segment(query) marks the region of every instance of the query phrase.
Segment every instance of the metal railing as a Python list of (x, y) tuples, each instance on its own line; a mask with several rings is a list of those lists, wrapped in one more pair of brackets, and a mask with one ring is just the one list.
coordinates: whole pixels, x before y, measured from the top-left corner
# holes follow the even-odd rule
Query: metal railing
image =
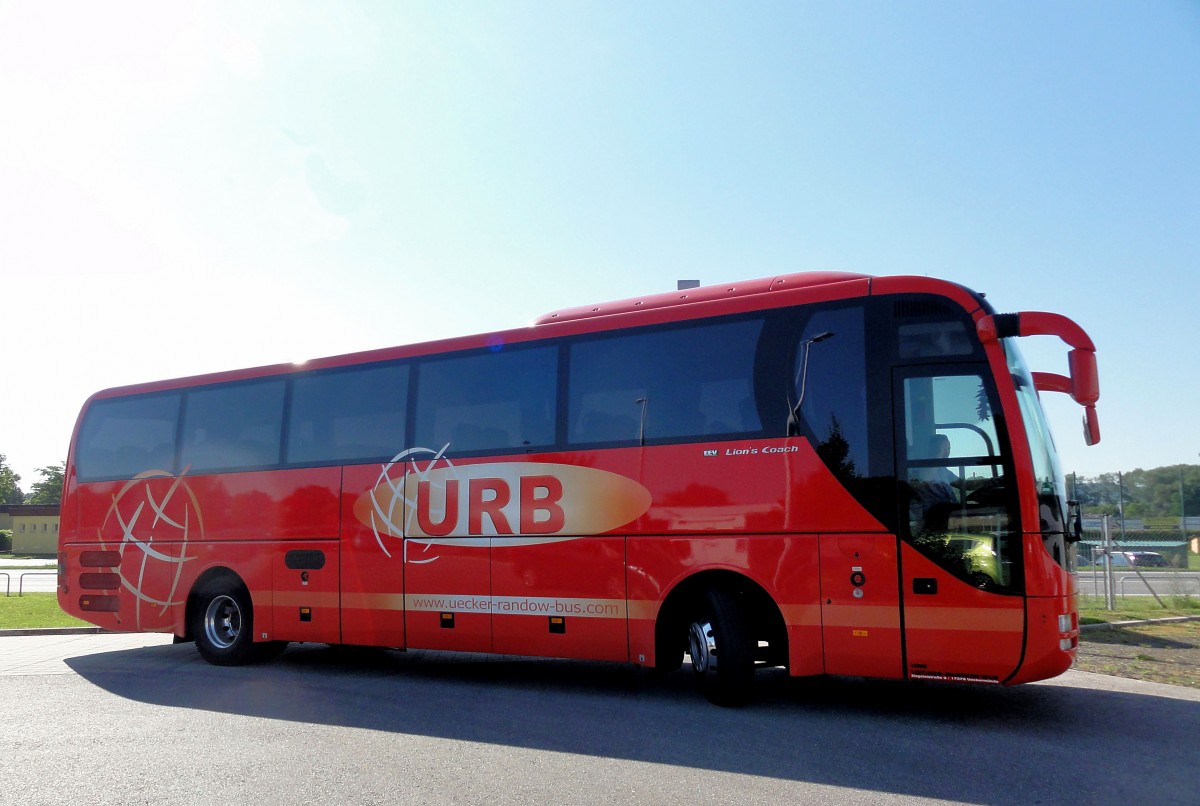
[[(1195, 583), (1197, 589), (1197, 593), (1200, 594), (1200, 578), (1193, 577), (1179, 576), (1172, 578), (1160, 573), (1161, 574), (1155, 574), (1148, 579), (1145, 577), (1122, 577), (1119, 581), (1120, 595), (1125, 596), (1125, 584), (1130, 581), (1139, 582), (1145, 585), (1148, 590), (1153, 593), (1154, 589), (1150, 585), (1150, 580), (1163, 581), (1167, 582), (1170, 586), (1174, 586), (1182, 582), (1187, 583)], [(1175, 595), (1171, 593), (1167, 595)]]
[[(30, 571), (19, 574), (18, 595), (19, 597), (23, 596), (23, 586), (25, 577), (30, 576), (57, 576), (57, 571)], [(11, 575), (7, 572), (0, 572), (6, 579), (6, 588), (5, 597), (11, 597)]]

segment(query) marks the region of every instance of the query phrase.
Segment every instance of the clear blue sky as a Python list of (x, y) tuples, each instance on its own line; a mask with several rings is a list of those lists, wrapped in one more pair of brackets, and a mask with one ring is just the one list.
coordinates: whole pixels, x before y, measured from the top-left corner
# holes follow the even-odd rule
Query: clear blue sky
[[(64, 459), (73, 421), (87, 394), (109, 386), (517, 326), (556, 308), (673, 289), (680, 277), (711, 283), (819, 269), (942, 276), (984, 291), (1000, 310), (1054, 310), (1077, 319), (1099, 344), (1102, 445), (1084, 448), (1075, 405), (1054, 395), (1047, 402), (1066, 470), (1087, 474), (1200, 460), (1200, 358), (1200, 4), (1194, 2), (620, 3), (0, 3), (0, 286), (4, 378), (0, 400), (0, 445), (28, 491), (37, 467)], [(1065, 351), (1046, 338), (1025, 348), (1036, 369), (1064, 371)]]

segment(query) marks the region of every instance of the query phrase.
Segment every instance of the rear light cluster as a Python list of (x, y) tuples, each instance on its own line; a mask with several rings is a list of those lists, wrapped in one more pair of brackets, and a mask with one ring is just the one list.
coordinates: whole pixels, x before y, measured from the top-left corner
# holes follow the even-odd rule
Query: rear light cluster
[(82, 595), (79, 600), (80, 609), (84, 611), (105, 612), (118, 612), (120, 608), (119, 598), (115, 596), (99, 595), (95, 596), (91, 595)]
[[(120, 574), (111, 570), (80, 573), (79, 586), (87, 590), (114, 591), (121, 587)], [(116, 551), (83, 551), (80, 556), (80, 565), (87, 568), (113, 569), (119, 567), (121, 559), (120, 553)], [(94, 595), (85, 593), (79, 597), (80, 610), (98, 612), (117, 612), (120, 607), (119, 597), (114, 595)]]
[(83, 551), (80, 556), (80, 564), (85, 567), (96, 568), (104, 567), (111, 568), (119, 566), (121, 559), (120, 551), (93, 551)]
[(92, 590), (114, 590), (120, 588), (120, 578), (118, 574), (114, 573), (82, 573), (80, 577), (79, 583), (82, 588)]

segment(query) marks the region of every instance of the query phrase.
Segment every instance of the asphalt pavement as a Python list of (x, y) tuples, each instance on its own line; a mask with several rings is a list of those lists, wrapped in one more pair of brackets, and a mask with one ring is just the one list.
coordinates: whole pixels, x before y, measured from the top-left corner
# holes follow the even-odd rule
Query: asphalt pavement
[(1047, 682), (1010, 688), (845, 679), (794, 681), (781, 674), (764, 674), (756, 701), (744, 709), (720, 709), (702, 700), (686, 670), (660, 678), (620, 664), (294, 646), (272, 663), (236, 668), (209, 667), (191, 645), (173, 645), (170, 635), (134, 634), (67, 635), (0, 636), (0, 672), (7, 698), (0, 725), (0, 804), (153, 803), (157, 804), (390, 803), (644, 803), (716, 804), (771, 803), (876, 804), (988, 803), (1193, 804), (1200, 785), (1194, 738), (1200, 731), (1200, 690), (1073, 672)]

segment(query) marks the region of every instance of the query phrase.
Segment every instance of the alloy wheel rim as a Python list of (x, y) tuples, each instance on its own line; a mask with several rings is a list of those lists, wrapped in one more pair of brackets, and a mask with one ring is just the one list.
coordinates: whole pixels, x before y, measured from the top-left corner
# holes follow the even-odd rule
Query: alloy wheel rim
[(226, 594), (213, 598), (206, 611), (204, 625), (206, 637), (213, 645), (221, 649), (228, 649), (235, 643), (241, 631), (242, 623), (242, 615), (240, 607), (234, 599)]

